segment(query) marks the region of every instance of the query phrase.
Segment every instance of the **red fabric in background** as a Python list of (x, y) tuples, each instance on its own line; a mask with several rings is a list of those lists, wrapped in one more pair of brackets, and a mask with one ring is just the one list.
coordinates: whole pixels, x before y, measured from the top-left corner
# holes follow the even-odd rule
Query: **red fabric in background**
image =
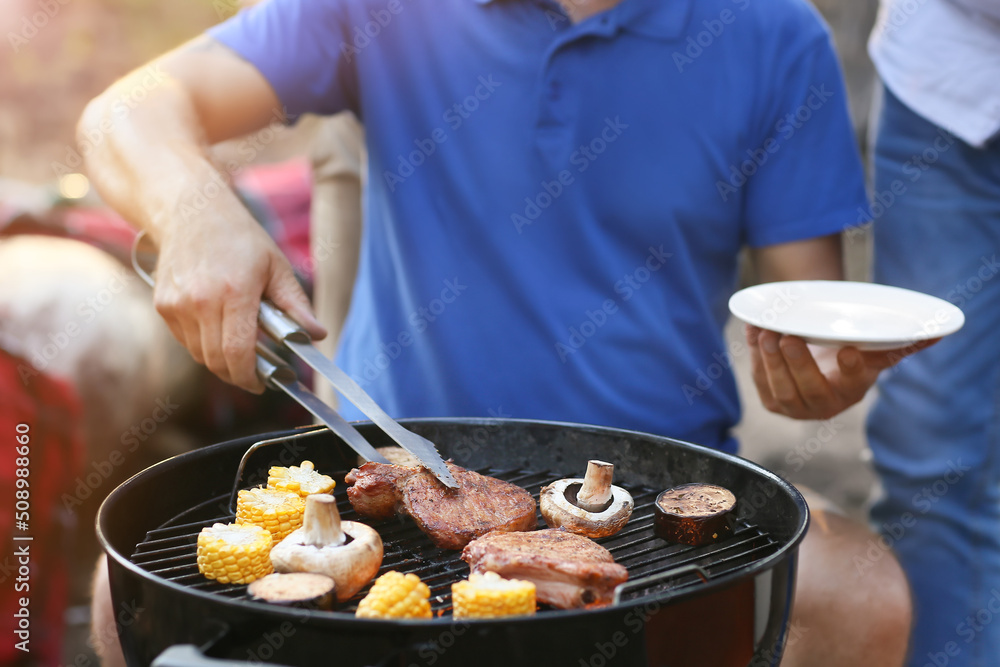
[[(63, 617), (67, 602), (68, 582), (60, 499), (79, 474), (83, 450), (80, 400), (69, 385), (34, 371), (27, 363), (0, 350), (0, 508), (0, 620), (0, 664), (11, 665), (28, 657), (35, 665), (61, 665), (62, 653)], [(15, 524), (17, 450), (21, 446), (17, 440), (19, 423), (28, 425), (29, 505), (28, 531), (19, 530)], [(29, 599), (30, 629), (29, 656), (15, 647), (17, 623), (14, 613), (18, 611), (21, 596)], [(20, 565), (14, 551), (28, 544), (30, 557), (29, 591), (17, 591)], [(15, 536), (32, 536), (32, 541), (14, 541)]]
[[(63, 618), (68, 593), (67, 566), (59, 514), (62, 493), (73, 494), (86, 452), (81, 434), (81, 405), (71, 386), (34, 371), (29, 364), (0, 350), (0, 562), (0, 665), (14, 665), (26, 655), (14, 648), (17, 602), (26, 593), (15, 591), (18, 564), (14, 555), (16, 530), (15, 513), (17, 424), (24, 423), (30, 427), (31, 505), (30, 529), (31, 543), (30, 617), (31, 621), (30, 657), (36, 665), (61, 665)], [(309, 213), (311, 197), (311, 172), (307, 160), (297, 159), (281, 163), (248, 167), (235, 178), (236, 189), (255, 216), (287, 256), (297, 273), (309, 288), (313, 269), (309, 253)], [(0, 204), (0, 237), (21, 234), (40, 234), (70, 238), (96, 246), (128, 265), (135, 230), (108, 208), (79, 206), (56, 206), (39, 218)], [(217, 389), (210, 392), (205, 410), (209, 420), (224, 425), (260, 410), (257, 398), (211, 379)]]

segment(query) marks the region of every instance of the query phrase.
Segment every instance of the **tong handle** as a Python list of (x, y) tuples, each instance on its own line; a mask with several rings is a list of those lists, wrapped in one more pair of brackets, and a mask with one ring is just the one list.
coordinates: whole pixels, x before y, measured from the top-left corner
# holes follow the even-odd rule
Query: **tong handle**
[(259, 341), (256, 346), (256, 367), (257, 373), (263, 383), (273, 389), (280, 389), (273, 380), (282, 380), (286, 382), (293, 382), (298, 378), (295, 370)]
[(258, 321), (263, 331), (270, 337), (278, 342), (289, 340), (304, 343), (309, 343), (313, 341), (306, 331), (287, 315), (270, 301), (262, 300), (259, 307)]

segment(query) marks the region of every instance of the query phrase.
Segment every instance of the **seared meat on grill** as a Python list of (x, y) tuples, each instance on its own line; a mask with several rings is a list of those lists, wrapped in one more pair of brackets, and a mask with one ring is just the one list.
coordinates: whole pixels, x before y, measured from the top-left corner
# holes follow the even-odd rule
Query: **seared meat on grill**
[(628, 580), (628, 570), (615, 562), (609, 551), (586, 537), (558, 529), (546, 529), (541, 531), (510, 533), (491, 533), (472, 542), (463, 550), (462, 559), (468, 563), (473, 572), (495, 572), (507, 578), (527, 580), (535, 583), (537, 600), (559, 608), (574, 608), (612, 603), (614, 588)]
[[(353, 507), (360, 515), (372, 519), (386, 519), (394, 516), (401, 501), (399, 485), (408, 478), (421, 470), (420, 468), (370, 462), (352, 470), (345, 478), (345, 483), (354, 485), (347, 489), (347, 495)], [(431, 477), (429, 472), (423, 471), (426, 476)]]
[(535, 502), (530, 493), (516, 485), (470, 471), (450, 463), (449, 467), (459, 485), (459, 489), (448, 489), (423, 468), (369, 462), (349, 473), (345, 482), (353, 485), (346, 491), (352, 506), (360, 515), (374, 519), (385, 519), (398, 512), (411, 516), (422, 531), (428, 535), (437, 547), (448, 549), (461, 549), (472, 540), (492, 531), (516, 531), (533, 530), (537, 524)]

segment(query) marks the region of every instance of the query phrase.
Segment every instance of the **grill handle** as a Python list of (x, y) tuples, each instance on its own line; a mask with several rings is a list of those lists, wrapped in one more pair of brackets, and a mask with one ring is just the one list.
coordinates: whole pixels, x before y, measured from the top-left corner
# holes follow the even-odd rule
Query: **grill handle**
[[(245, 667), (249, 663), (242, 661), (212, 658), (207, 656), (197, 646), (189, 644), (179, 644), (167, 648), (156, 657), (152, 663), (152, 667), (221, 667), (234, 666)], [(268, 663), (273, 667), (282, 667), (284, 666)]]
[(629, 581), (619, 585), (615, 589), (613, 599), (613, 604), (617, 605), (621, 603), (622, 596), (630, 590), (635, 589), (643, 588), (655, 583), (685, 575), (686, 574), (696, 574), (704, 583), (709, 580), (710, 574), (697, 564), (689, 564), (674, 568), (652, 575)]
[(319, 431), (327, 429), (325, 427), (320, 427), (299, 431), (289, 436), (285, 436), (256, 442), (248, 448), (241, 459), (234, 482), (230, 497), (229, 506), (229, 511), (233, 513), (237, 512), (237, 505), (238, 493), (244, 482), (244, 472), (250, 456), (260, 448), (276, 444), (284, 444), (313, 435)]
[[(246, 667), (252, 663), (247, 661), (212, 658), (205, 655), (201, 648), (191, 644), (177, 644), (164, 649), (151, 663), (151, 667)], [(420, 649), (429, 648), (436, 648), (435, 644), (428, 642), (421, 642), (398, 649), (372, 667), (385, 667), (399, 663), (405, 653), (417, 653)], [(267, 662), (268, 667), (287, 667), (282, 664)]]

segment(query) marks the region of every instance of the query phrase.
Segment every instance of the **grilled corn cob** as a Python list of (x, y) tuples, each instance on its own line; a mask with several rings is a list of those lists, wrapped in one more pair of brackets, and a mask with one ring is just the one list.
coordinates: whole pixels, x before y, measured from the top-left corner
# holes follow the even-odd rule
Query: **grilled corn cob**
[(430, 590), (415, 574), (403, 574), (396, 571), (389, 571), (378, 578), (366, 596), (360, 603), (356, 613), (356, 617), (373, 618), (432, 618), (429, 600)]
[(266, 529), (271, 533), (275, 544), (281, 541), (289, 534), (302, 525), (305, 506), (304, 498), (295, 492), (261, 488), (247, 490), (240, 490), (238, 494), (236, 520), (236, 524), (253, 524)]
[(212, 526), (203, 528), (198, 537), (197, 546), (197, 562), (199, 570), (204, 576), (222, 583), (248, 584), (272, 572), (272, 567), (269, 555), (273, 542), (271, 534), (260, 526), (216, 523)]
[(503, 616), (534, 614), (536, 609), (535, 584), (529, 581), (504, 579), (494, 572), (487, 572), (483, 574), (473, 573), (468, 579), (452, 584), (453, 612), (454, 617), (475, 618), (487, 618)]
[(267, 484), (268, 488), (278, 490), (293, 491), (304, 497), (311, 494), (322, 493), (332, 493), (335, 486), (335, 482), (332, 477), (316, 472), (314, 465), (311, 461), (305, 460), (298, 466), (283, 467), (275, 466), (270, 468)]

